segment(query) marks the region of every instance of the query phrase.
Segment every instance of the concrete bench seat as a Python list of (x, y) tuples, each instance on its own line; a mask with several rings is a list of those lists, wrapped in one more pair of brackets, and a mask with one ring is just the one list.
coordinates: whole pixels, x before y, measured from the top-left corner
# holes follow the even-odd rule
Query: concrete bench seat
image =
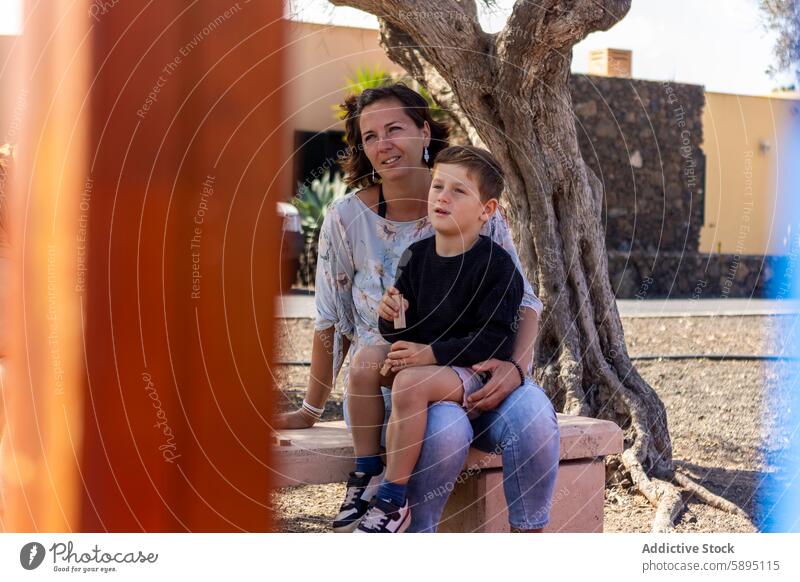
[[(621, 429), (612, 422), (582, 417), (558, 414), (560, 436), (560, 465), (547, 532), (601, 532), (603, 528), (603, 511), (605, 476), (603, 456), (622, 453), (623, 438)], [(343, 421), (319, 423), (310, 429), (280, 431), (273, 447), (277, 468), (274, 480), (277, 487), (344, 482), (354, 466), (352, 440)], [(454, 486), (438, 529), (442, 532), (509, 532), (506, 504), (503, 491), (502, 456), (470, 448), (464, 469), (465, 478)]]

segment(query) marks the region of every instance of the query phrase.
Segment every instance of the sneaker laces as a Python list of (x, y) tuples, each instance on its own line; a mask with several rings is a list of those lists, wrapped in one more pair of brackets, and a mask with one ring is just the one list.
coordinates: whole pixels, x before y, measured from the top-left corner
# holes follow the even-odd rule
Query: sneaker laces
[(392, 514), (385, 513), (380, 509), (374, 506), (373, 505), (368, 511), (362, 520), (360, 527), (366, 530), (377, 531), (384, 529), (392, 517)]
[(344, 506), (349, 506), (356, 505), (358, 498), (362, 495), (365, 488), (361, 487), (349, 487), (347, 490), (345, 499)]

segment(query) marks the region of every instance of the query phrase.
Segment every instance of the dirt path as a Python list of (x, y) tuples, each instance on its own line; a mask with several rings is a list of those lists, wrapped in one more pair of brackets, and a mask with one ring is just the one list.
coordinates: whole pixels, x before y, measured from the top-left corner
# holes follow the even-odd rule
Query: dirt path
[[(718, 360), (638, 361), (639, 372), (656, 390), (666, 405), (675, 461), (707, 487), (742, 508), (751, 516), (750, 520), (731, 515), (691, 500), (677, 521), (677, 530), (683, 532), (756, 532), (765, 512), (759, 500), (766, 472), (770, 470), (767, 458), (780, 452), (787, 436), (780, 422), (786, 412), (781, 391), (781, 375), (800, 372), (800, 362)], [(627, 318), (623, 320), (630, 354), (782, 354), (800, 328), (800, 317), (790, 316), (771, 317), (748, 316), (709, 318)], [(329, 521), (336, 512), (345, 491), (342, 483), (284, 489), (275, 492), (274, 501), (282, 531), (329, 531)], [(622, 490), (608, 488), (605, 497), (605, 532), (649, 532), (654, 511), (644, 498)], [(313, 323), (309, 320), (283, 320), (278, 332), (279, 360), (309, 360)], [(280, 389), (279, 409), (290, 409), (302, 401), (308, 369), (297, 366), (282, 366), (276, 372), (276, 382)], [(326, 406), (326, 419), (341, 419), (341, 393), (340, 384)]]

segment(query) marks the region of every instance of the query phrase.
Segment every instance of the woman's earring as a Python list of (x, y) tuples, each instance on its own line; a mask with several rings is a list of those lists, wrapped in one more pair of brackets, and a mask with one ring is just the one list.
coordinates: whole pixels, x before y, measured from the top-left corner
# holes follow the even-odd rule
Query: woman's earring
[(375, 182), (375, 175), (374, 166), (372, 169), (372, 181)]
[(429, 158), (430, 158), (427, 146), (425, 146), (424, 149), (423, 158), (426, 164), (429, 162)]

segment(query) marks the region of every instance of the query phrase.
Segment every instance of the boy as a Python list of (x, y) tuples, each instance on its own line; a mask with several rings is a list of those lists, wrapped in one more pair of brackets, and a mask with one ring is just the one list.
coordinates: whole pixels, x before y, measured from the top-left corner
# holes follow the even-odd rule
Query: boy
[[(357, 453), (369, 448), (374, 454), (356, 456), (356, 470), (348, 484), (346, 499), (334, 523), (334, 530), (363, 532), (394, 533), (405, 531), (411, 520), (411, 511), (405, 495), (406, 485), (417, 462), (426, 426), (428, 405), (433, 402), (452, 401), (467, 405), (467, 397), (482, 387), (485, 379), (468, 367), (490, 358), (511, 359), (516, 321), (523, 294), (523, 280), (507, 251), (479, 232), (495, 211), (504, 185), (501, 169), (489, 152), (475, 147), (457, 146), (444, 149), (436, 158), (429, 195), (429, 217), (436, 235), (413, 243), (403, 254), (398, 265), (396, 287), (389, 287), (378, 308), (380, 333), (391, 345), (366, 346), (355, 355), (351, 366), (390, 370), (385, 377), (374, 375), (376, 382), (350, 382), (349, 411), (351, 427), (370, 426), (383, 408), (380, 384), (392, 387), (392, 410), (386, 434), (387, 462), (385, 477), (375, 493), (375, 485), (383, 467), (378, 454), (380, 442), (362, 443), (363, 432), (353, 431)], [(400, 315), (399, 295), (402, 294), (406, 327), (395, 330), (394, 319)], [(374, 498), (367, 506), (367, 500), (374, 492)]]

